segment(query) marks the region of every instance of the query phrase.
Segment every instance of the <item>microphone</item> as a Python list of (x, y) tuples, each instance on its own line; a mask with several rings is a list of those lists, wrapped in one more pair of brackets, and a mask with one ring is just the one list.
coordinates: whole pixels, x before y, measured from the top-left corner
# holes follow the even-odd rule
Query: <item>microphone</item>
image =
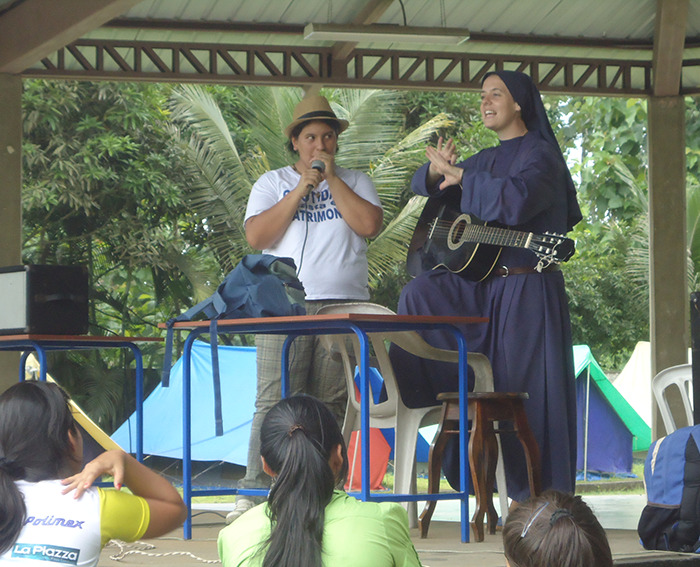
[[(314, 169), (322, 173), (325, 172), (325, 164), (326, 163), (321, 160), (313, 160), (311, 164), (312, 169)], [(308, 183), (307, 188), (310, 191), (314, 189), (314, 185)]]

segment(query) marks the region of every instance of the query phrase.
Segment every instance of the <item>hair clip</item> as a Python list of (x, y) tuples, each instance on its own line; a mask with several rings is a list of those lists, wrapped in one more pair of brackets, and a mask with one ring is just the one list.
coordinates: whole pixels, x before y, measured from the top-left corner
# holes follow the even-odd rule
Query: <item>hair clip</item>
[(538, 517), (545, 509), (549, 504), (547, 501), (538, 507), (532, 514), (528, 520), (521, 533), (519, 538), (524, 538), (527, 534), (530, 528), (534, 522)]

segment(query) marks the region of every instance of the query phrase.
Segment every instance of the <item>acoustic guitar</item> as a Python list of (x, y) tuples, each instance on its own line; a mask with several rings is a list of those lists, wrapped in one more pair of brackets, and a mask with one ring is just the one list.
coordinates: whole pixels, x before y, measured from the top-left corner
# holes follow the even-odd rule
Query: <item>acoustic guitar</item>
[(540, 261), (538, 266), (542, 268), (567, 261), (575, 252), (575, 243), (572, 239), (554, 233), (536, 234), (488, 224), (471, 214), (462, 213), (454, 204), (454, 199), (428, 199), (414, 231), (407, 255), (407, 271), (414, 277), (426, 271), (442, 266), (473, 281), (483, 281), (497, 266), (497, 262), (503, 247), (525, 248), (535, 253)]

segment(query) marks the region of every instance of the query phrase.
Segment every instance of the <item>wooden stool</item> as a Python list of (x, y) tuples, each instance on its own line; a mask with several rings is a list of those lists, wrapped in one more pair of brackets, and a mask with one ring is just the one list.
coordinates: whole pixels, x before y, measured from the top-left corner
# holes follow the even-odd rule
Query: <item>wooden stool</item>
[[(524, 449), (527, 465), (530, 493), (534, 496), (541, 492), (541, 477), (539, 449), (527, 421), (523, 401), (528, 398), (528, 393), (470, 392), (468, 396), (468, 415), (472, 425), (468, 449), (468, 455), (476, 502), (476, 507), (471, 523), (476, 541), (484, 541), (484, 515), (487, 515), (489, 534), (495, 534), (498, 515), (493, 505), (493, 495), (498, 452), (496, 433), (516, 433)], [(457, 392), (438, 394), (437, 399), (443, 402), (441, 420), (429, 453), (429, 479), (428, 494), (439, 493), (440, 477), (443, 452), (449, 435), (459, 434), (459, 396)], [(429, 526), (437, 501), (429, 499), (419, 519), (421, 538), (426, 538)], [(493, 421), (512, 421), (513, 430), (495, 430)]]

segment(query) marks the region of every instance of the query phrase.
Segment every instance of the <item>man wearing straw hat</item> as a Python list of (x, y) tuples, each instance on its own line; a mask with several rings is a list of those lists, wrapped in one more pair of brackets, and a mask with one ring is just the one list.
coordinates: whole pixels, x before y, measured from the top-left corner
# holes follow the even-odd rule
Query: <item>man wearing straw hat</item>
[[(348, 122), (337, 117), (326, 98), (314, 93), (305, 97), (295, 107), (292, 121), (284, 130), (291, 151), (298, 155), (293, 165), (265, 173), (252, 187), (245, 216), (246, 237), (252, 247), (277, 256), (293, 258), (306, 293), (307, 314), (314, 314), (323, 305), (345, 301), (369, 300), (366, 239), (375, 236), (382, 227), (383, 213), (378, 195), (372, 181), (365, 173), (338, 167), (335, 163), (339, 134), (348, 127)], [(340, 363), (331, 359), (315, 337), (297, 337), (290, 352), (290, 378), (291, 394), (308, 393), (324, 401), (342, 425), (346, 401), (346, 388)], [(260, 335), (256, 338), (257, 354), (257, 381), (256, 410), (252, 425), (246, 474), (239, 486), (243, 488), (266, 486), (270, 480), (263, 474), (260, 457), (260, 426), (267, 411), (281, 398), (280, 379), (280, 358), (284, 337)], [(253, 497), (238, 496), (235, 509), (226, 517), (228, 524), (254, 505)]]

